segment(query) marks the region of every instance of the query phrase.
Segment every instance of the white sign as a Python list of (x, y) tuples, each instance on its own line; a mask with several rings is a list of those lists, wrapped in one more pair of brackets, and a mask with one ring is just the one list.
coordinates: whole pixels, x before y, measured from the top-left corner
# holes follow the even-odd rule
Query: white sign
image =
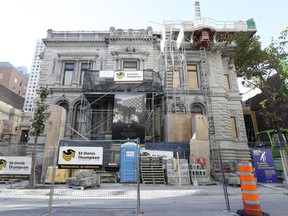
[(30, 175), (31, 173), (31, 167), (32, 162), (31, 157), (17, 156), (0, 156), (0, 177), (1, 179), (1, 175)]
[(126, 157), (134, 157), (135, 156), (134, 151), (126, 151)]
[(169, 159), (173, 158), (173, 151), (169, 151), (155, 150), (151, 150), (141, 149), (140, 152), (140, 154), (144, 154), (148, 156), (148, 155), (154, 157), (152, 156), (157, 157), (163, 157), (163, 159)]
[(136, 82), (143, 81), (143, 71), (116, 71), (114, 74), (114, 81), (117, 82), (131, 82), (138, 81)]
[(99, 76), (99, 77), (108, 78), (113, 78), (114, 76), (114, 71), (100, 71)]
[(67, 168), (74, 169), (72, 168), (79, 169), (96, 169), (101, 168), (101, 167), (103, 163), (103, 147), (86, 147), (88, 146), (83, 147), (65, 146), (61, 146), (59, 150), (58, 161), (58, 167), (66, 169)]

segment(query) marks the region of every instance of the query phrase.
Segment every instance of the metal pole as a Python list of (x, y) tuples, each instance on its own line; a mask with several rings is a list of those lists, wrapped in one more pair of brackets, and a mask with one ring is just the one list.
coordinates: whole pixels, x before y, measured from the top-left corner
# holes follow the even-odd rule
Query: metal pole
[(225, 177), (224, 170), (223, 171), (222, 157), (219, 143), (218, 141), (218, 149), (219, 155), (220, 165), (221, 171), (223, 182), (223, 188), (224, 194), (226, 205), (227, 211), (231, 212), (229, 211), (231, 210), (230, 207), (229, 198), (227, 188)]
[(283, 169), (283, 173), (284, 179), (283, 184), (287, 185), (288, 183), (287, 168), (287, 158), (285, 149), (280, 149), (281, 163), (282, 161)]
[(49, 196), (48, 209), (48, 214), (49, 216), (52, 210), (53, 201), (54, 191), (54, 187), (56, 171), (57, 157), (58, 150), (59, 146), (59, 140), (57, 144), (57, 146), (56, 144), (53, 160), (53, 165), (52, 170), (51, 183)]
[(137, 214), (139, 215), (143, 213), (141, 213), (140, 202), (140, 152), (139, 137), (137, 140), (137, 146), (136, 161), (137, 159), (136, 164), (136, 172), (137, 174), (136, 173), (137, 179)]
[(177, 164), (178, 172), (179, 184), (181, 187), (181, 180), (180, 167), (179, 158), (179, 154), (178, 149), (180, 148), (177, 148)]

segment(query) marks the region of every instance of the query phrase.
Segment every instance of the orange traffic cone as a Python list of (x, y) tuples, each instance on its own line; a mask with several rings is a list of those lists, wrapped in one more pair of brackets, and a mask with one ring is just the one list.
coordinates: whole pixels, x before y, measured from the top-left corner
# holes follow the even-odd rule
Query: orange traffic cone
[(237, 214), (241, 216), (266, 216), (270, 215), (262, 211), (259, 196), (257, 191), (256, 182), (253, 173), (253, 171), (251, 163), (246, 161), (242, 161), (241, 163), (238, 163), (238, 166), (240, 174), (240, 181), (242, 193), (242, 198), (244, 209), (245, 210), (239, 210), (238, 209)]

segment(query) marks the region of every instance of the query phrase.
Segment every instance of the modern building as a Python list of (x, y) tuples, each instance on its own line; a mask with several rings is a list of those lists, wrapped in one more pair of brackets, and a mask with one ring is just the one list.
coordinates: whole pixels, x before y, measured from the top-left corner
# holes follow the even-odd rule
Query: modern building
[(34, 101), (37, 95), (36, 92), (37, 87), (39, 79), (40, 70), (41, 66), (41, 60), (40, 56), (45, 47), (43, 42), (41, 41), (43, 40), (37, 40), (36, 43), (35, 47), (34, 52), (31, 69), (31, 73), (30, 73), (28, 85), (26, 94), (25, 99), (25, 101), (23, 109), (25, 112), (34, 110)]
[(7, 62), (0, 62), (0, 84), (4, 86), (10, 90), (14, 92), (22, 97), (25, 97), (26, 89), (27, 89), (28, 79), (27, 74), (22, 73), (18, 68), (14, 67), (11, 63)]
[[(66, 120), (65, 139), (80, 139), (84, 136), (90, 140), (115, 140), (131, 138), (140, 138), (140, 144), (163, 142), (167, 145), (172, 142), (184, 142), (189, 143), (196, 130), (203, 126), (202, 131), (210, 131), (206, 138), (210, 144), (211, 158), (215, 163), (220, 147), (224, 163), (233, 160), (249, 159), (250, 155), (247, 141), (240, 95), (235, 70), (229, 63), (224, 51), (234, 48), (227, 39), (236, 32), (245, 32), (252, 35), (257, 31), (253, 20), (232, 22), (217, 22), (211, 19), (198, 17), (193, 21), (173, 22), (175, 21), (164, 22), (161, 32), (156, 32), (150, 27), (143, 29), (117, 29), (112, 27), (107, 31), (56, 31), (49, 29), (47, 33), (47, 37), (43, 40), (45, 47), (43, 54), (39, 85), (47, 85), (50, 93), (47, 103), (62, 106), (66, 111)], [(207, 124), (202, 124), (205, 120), (198, 121), (194, 116), (201, 115), (206, 117)], [(201, 134), (196, 134), (196, 138)]]

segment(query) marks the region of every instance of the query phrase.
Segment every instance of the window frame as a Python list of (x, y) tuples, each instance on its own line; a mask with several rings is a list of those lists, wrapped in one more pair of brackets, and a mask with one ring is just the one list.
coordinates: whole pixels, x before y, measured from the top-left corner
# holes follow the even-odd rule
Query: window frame
[[(73, 76), (75, 72), (75, 62), (64, 62), (63, 69), (63, 74), (62, 85), (67, 86), (72, 84), (73, 80)], [(67, 80), (66, 82), (66, 79), (68, 72), (71, 73), (71, 80)], [(66, 68), (66, 65), (70, 65), (68, 64), (72, 65), (73, 63), (73, 69), (69, 68)]]
[[(140, 69), (140, 63), (139, 59), (124, 59), (123, 58), (121, 67), (122, 71), (139, 71)], [(129, 63), (128, 62), (132, 63), (132, 62), (136, 63), (136, 67), (125, 67), (125, 63)]]
[[(90, 71), (92, 68), (92, 62), (80, 62), (80, 70), (79, 81), (78, 83), (81, 87), (83, 84), (85, 71)], [(85, 65), (85, 64), (89, 67), (84, 68), (83, 65)]]
[(224, 74), (224, 83), (226, 91), (230, 91), (231, 89), (231, 85), (230, 78), (229, 74)]
[[(187, 84), (188, 88), (193, 89), (198, 89), (200, 88), (199, 75), (198, 64), (196, 63), (191, 63), (193, 62), (189, 63), (189, 61), (186, 65), (187, 69)], [(195, 69), (194, 70), (190, 69), (189, 70), (189, 66), (195, 66)], [(193, 79), (190, 82), (190, 77)], [(189, 75), (193, 75), (191, 76)]]
[(237, 120), (236, 116), (230, 116), (231, 134), (233, 139), (235, 139), (239, 138), (238, 128), (237, 127)]

